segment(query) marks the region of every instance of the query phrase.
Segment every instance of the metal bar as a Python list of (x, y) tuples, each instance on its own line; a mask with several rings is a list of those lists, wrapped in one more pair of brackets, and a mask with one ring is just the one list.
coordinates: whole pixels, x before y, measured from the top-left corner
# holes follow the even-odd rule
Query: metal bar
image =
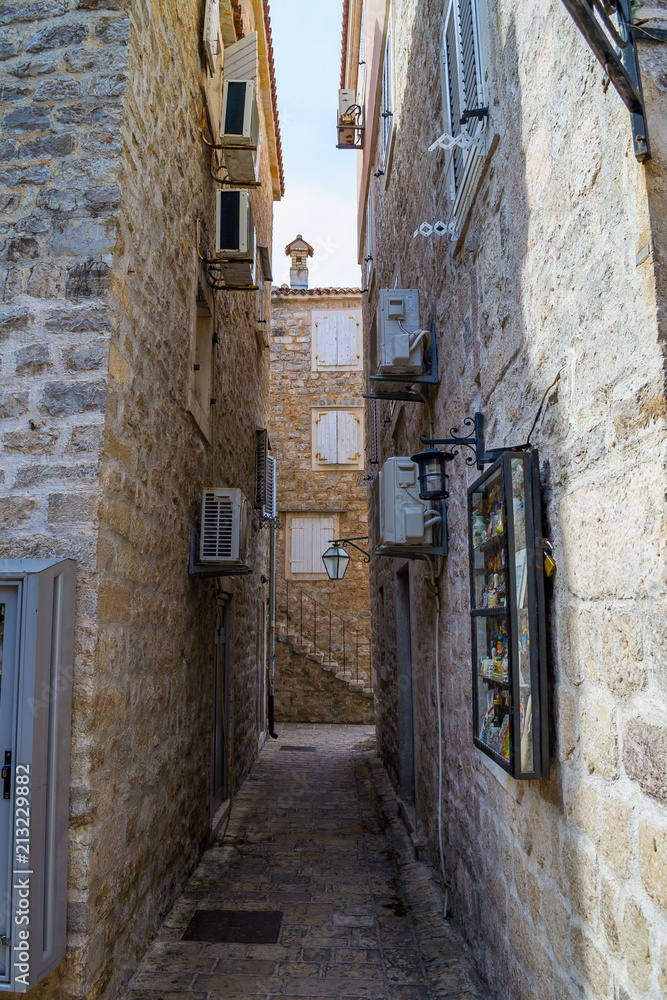
[(346, 672), (346, 653), (345, 632), (345, 622), (343, 618), (343, 671)]
[(314, 635), (313, 639), (314, 643), (314, 654), (317, 654), (317, 600), (314, 603)]
[(286, 586), (286, 635), (289, 634), (289, 582), (285, 580)]
[(300, 644), (303, 644), (303, 591), (300, 591)]
[(356, 680), (358, 683), (359, 677), (359, 634), (357, 629), (356, 634), (356, 647), (355, 651), (356, 669)]
[(332, 655), (331, 657), (332, 649), (332, 613), (329, 609), (329, 646), (328, 659), (329, 665), (332, 661)]

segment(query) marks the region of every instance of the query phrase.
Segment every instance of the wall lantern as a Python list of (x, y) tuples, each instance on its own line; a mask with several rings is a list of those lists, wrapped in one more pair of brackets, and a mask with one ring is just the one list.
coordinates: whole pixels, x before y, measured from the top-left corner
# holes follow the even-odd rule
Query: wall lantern
[(322, 559), (327, 573), (330, 580), (343, 580), (351, 557), (344, 547), (349, 545), (361, 552), (364, 556), (364, 563), (370, 563), (370, 554), (353, 543), (360, 540), (367, 540), (368, 536), (362, 536), (352, 539), (345, 539), (331, 540), (329, 549), (323, 554)]
[(417, 463), (419, 471), (420, 499), (429, 500), (442, 500), (447, 499), (449, 495), (446, 488), (446, 464), (454, 459), (454, 453), (440, 451), (432, 447), (412, 456), (411, 460)]

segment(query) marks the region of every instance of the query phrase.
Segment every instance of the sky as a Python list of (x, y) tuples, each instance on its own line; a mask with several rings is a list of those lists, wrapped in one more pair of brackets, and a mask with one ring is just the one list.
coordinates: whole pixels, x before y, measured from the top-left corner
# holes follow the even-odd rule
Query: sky
[(285, 246), (300, 234), (316, 251), (309, 263), (309, 287), (359, 287), (360, 277), (356, 244), (356, 152), (336, 149), (336, 120), (341, 58), (342, 0), (271, 0), (270, 7), (285, 177), (285, 196), (274, 205), (274, 239), (273, 272), (274, 286), (289, 282), (290, 258), (284, 255)]

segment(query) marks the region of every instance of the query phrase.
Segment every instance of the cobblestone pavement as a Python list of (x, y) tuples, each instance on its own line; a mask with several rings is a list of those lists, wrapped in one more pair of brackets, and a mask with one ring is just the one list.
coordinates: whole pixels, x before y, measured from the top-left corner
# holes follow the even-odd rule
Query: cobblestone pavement
[[(452, 937), (439, 913), (426, 866), (415, 861), (406, 832), (397, 817), (396, 800), (376, 754), (371, 726), (280, 726), (280, 740), (268, 742), (235, 801), (229, 830), (223, 845), (208, 850), (132, 979), (126, 1000), (238, 1000), (274, 997), (312, 1000), (329, 997), (372, 1000), (468, 1000), (485, 995), (465, 975)], [(206, 943), (181, 939), (196, 910), (280, 910), (282, 918), (277, 944)]]

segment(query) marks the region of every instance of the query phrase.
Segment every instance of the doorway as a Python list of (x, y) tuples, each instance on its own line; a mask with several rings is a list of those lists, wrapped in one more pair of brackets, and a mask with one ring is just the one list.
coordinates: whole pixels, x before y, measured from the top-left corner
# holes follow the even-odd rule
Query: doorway
[(219, 621), (214, 633), (214, 713), (212, 759), (212, 814), (229, 795), (229, 769), (228, 764), (230, 723), (229, 700), (229, 667), (228, 644), (229, 620), (229, 601), (221, 596), (219, 600)]
[(396, 573), (396, 587), (395, 592), (396, 620), (397, 683), (398, 691), (397, 706), (398, 710), (398, 722), (400, 781), (400, 795), (404, 802), (415, 803), (414, 744), (413, 715), (412, 666), (410, 587), (409, 567), (405, 567)]

